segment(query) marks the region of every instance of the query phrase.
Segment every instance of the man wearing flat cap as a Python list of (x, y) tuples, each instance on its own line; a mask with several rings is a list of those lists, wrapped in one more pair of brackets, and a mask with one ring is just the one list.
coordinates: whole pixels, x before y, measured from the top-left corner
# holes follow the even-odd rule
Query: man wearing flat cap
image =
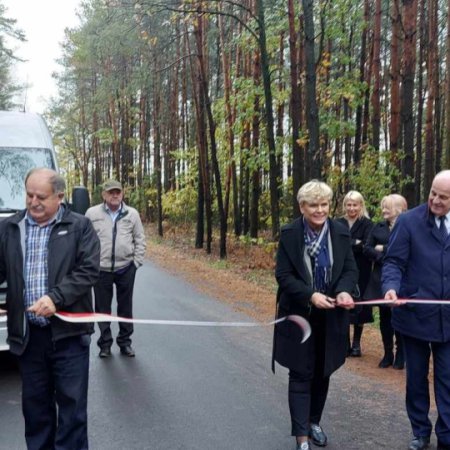
[[(115, 180), (109, 180), (104, 183), (102, 195), (103, 203), (89, 208), (85, 215), (91, 220), (100, 240), (101, 245), (100, 276), (98, 282), (94, 287), (96, 312), (111, 314), (113, 294), (113, 285), (116, 285), (117, 315), (121, 317), (132, 318), (132, 300), (134, 283), (136, 271), (143, 263), (146, 249), (146, 244), (143, 226), (138, 211), (123, 202), (123, 189), (121, 183)], [(119, 322), (119, 333), (116, 340), (122, 354), (129, 357), (135, 357), (135, 352), (131, 345), (131, 336), (133, 332), (133, 324)], [(100, 336), (97, 342), (100, 349), (99, 356), (103, 358), (110, 357), (113, 340), (110, 323), (99, 323)]]

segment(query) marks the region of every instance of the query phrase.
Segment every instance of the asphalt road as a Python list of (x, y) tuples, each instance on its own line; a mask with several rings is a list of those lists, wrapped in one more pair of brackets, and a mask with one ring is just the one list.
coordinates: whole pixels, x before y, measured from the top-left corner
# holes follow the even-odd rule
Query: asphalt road
[[(117, 346), (113, 348), (113, 356), (107, 360), (100, 360), (95, 342), (98, 332), (93, 337), (90, 377), (89, 410), (89, 436), (91, 449), (126, 450), (292, 450), (296, 447), (291, 434), (287, 398), (287, 370), (279, 368), (274, 376), (270, 369), (272, 329), (268, 328), (211, 328), (152, 325), (136, 325), (133, 340), (137, 358), (127, 358), (119, 354)], [(348, 371), (344, 367), (333, 376), (328, 400), (322, 424), (329, 437), (328, 449), (364, 450), (387, 449), (406, 449), (411, 435), (404, 408), (404, 392), (384, 391), (383, 387)], [(230, 306), (205, 296), (185, 282), (163, 271), (149, 261), (137, 273), (135, 296), (135, 317), (158, 319), (224, 321), (250, 321), (248, 317), (232, 310)], [(25, 450), (20, 402), (20, 378), (13, 361), (6, 355), (0, 355), (0, 450)]]

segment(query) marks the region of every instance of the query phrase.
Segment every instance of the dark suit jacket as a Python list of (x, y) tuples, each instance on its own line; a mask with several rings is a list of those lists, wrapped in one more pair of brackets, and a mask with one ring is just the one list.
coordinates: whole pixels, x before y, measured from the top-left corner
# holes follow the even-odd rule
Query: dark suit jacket
[[(304, 226), (303, 219), (299, 218), (290, 224), (282, 228), (277, 256), (276, 277), (279, 287), (277, 296), (278, 308), (278, 317), (293, 314), (299, 315), (310, 321), (317, 309), (311, 304), (310, 299), (314, 292), (311, 273), (305, 262)], [(287, 321), (275, 326), (274, 347), (274, 359), (281, 365), (296, 371), (307, 378), (312, 378), (315, 358), (314, 340), (310, 339), (301, 345), (301, 333), (296, 325)], [(358, 279), (358, 272), (352, 251), (349, 232), (345, 226), (330, 219), (330, 233), (333, 261), (331, 282), (327, 295), (334, 297), (341, 292), (353, 293)], [(348, 339), (349, 315), (347, 310), (338, 307), (334, 309), (320, 311), (324, 316), (324, 327), (322, 331), (325, 335), (325, 347), (324, 376), (328, 376), (344, 363), (347, 351)]]
[[(391, 233), (388, 247), (382, 270), (382, 286), (383, 294), (392, 288), (400, 298), (433, 299), (450, 299), (450, 236), (444, 242), (436, 225), (434, 216), (428, 212), (428, 204), (424, 204), (400, 215)], [(394, 329), (405, 335), (429, 342), (450, 342), (450, 302), (449, 305), (432, 305), (410, 304), (393, 308), (392, 315), (392, 324)]]

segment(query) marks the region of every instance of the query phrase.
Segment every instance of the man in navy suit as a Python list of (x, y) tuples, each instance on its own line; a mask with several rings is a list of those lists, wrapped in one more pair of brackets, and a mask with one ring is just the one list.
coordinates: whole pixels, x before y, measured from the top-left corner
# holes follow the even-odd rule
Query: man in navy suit
[(450, 299), (450, 240), (448, 236), (450, 229), (450, 170), (445, 170), (435, 175), (429, 195), (428, 202), (400, 215), (391, 234), (382, 273), (382, 284), (386, 299), (393, 301), (392, 326), (404, 336), (407, 375), (406, 392), (406, 406), (414, 437), (409, 446), (409, 450), (422, 450), (429, 446), (432, 427), (429, 417), (430, 401), (428, 377), (430, 356), (433, 353), (434, 375), (434, 386), (438, 417), (435, 426), (435, 431), (438, 441), (438, 450), (450, 450), (450, 305), (422, 304), (408, 303), (401, 299)]

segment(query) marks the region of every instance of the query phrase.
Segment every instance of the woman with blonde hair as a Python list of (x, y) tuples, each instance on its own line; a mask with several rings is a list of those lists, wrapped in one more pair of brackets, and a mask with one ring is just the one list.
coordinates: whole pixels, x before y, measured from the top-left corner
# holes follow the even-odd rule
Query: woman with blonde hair
[[(371, 271), (372, 263), (363, 253), (363, 248), (366, 243), (373, 224), (368, 215), (365, 204), (364, 198), (360, 192), (353, 190), (347, 193), (343, 200), (343, 206), (344, 216), (337, 220), (344, 224), (350, 231), (353, 254), (359, 271), (358, 286), (360, 300), (366, 288), (368, 283)], [(361, 340), (364, 324), (373, 322), (372, 307), (368, 306), (357, 306), (350, 312), (350, 323), (353, 324), (353, 338), (351, 342), (349, 337), (349, 346), (348, 355), (354, 357), (359, 357), (362, 355), (361, 348)]]
[[(381, 270), (389, 239), (390, 233), (394, 225), (396, 220), (401, 213), (407, 210), (407, 203), (405, 198), (398, 194), (391, 194), (384, 197), (381, 201), (381, 209), (384, 220), (376, 224), (373, 228), (370, 234), (364, 249), (364, 253), (373, 263), (373, 270), (367, 287), (363, 297), (367, 300), (383, 298), (381, 287)], [(405, 362), (401, 335), (393, 330), (391, 323), (391, 306), (379, 305), (380, 319), (380, 329), (384, 351), (384, 355), (379, 364), (379, 368), (386, 368), (391, 366), (395, 369), (402, 370), (404, 367)], [(394, 333), (395, 335), (396, 352), (394, 357)]]
[(297, 198), (302, 216), (282, 228), (278, 249), (275, 275), (279, 286), (277, 296), (277, 316), (299, 315), (307, 319), (311, 326), (311, 337), (302, 345), (302, 336), (296, 325), (287, 320), (275, 326), (273, 356), (274, 361), (289, 369), (289, 408), (291, 416), (292, 435), (296, 438), (297, 450), (311, 450), (310, 440), (317, 446), (326, 446), (328, 439), (320, 424), (321, 417), (326, 401), (331, 374), (344, 364), (346, 356), (349, 319), (348, 310), (355, 306), (351, 295), (357, 283), (358, 273), (351, 246), (349, 232), (342, 224), (329, 218), (332, 190), (327, 184), (315, 179), (301, 186)]

